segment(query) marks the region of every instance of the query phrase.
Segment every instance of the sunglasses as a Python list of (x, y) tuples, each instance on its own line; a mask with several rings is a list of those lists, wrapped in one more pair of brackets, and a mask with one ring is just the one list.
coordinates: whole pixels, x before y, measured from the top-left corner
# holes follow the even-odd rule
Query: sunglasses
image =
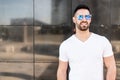
[(83, 20), (84, 16), (86, 20), (90, 20), (92, 16), (90, 15), (79, 15), (78, 18), (78, 20)]

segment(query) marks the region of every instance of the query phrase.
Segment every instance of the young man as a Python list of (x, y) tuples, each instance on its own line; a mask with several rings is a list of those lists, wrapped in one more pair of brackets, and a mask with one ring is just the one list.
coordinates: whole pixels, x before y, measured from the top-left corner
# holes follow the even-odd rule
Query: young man
[(69, 76), (69, 80), (104, 80), (103, 77), (103, 66), (104, 62), (107, 69), (106, 80), (115, 80), (116, 74), (116, 67), (113, 53), (111, 45), (107, 38), (104, 37), (97, 34), (93, 33), (89, 31), (89, 27), (91, 22), (91, 19), (92, 15), (91, 15), (89, 7), (85, 5), (78, 5), (75, 10), (74, 12), (73, 21), (75, 24), (75, 34), (74, 34), (69, 38), (63, 42), (60, 46), (59, 55), (59, 64), (57, 74), (57, 80), (67, 80), (67, 74), (68, 64), (70, 68)]

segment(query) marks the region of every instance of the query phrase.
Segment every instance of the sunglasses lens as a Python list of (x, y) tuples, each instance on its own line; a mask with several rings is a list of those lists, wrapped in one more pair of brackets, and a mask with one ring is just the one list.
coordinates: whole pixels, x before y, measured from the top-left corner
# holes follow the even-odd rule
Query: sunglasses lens
[(86, 20), (90, 20), (91, 19), (91, 15), (87, 15), (83, 16), (84, 15), (79, 15), (78, 18), (78, 20), (81, 20), (85, 17)]
[(78, 18), (78, 20), (82, 20), (83, 19), (83, 15), (79, 15)]
[(87, 20), (91, 19), (91, 15), (85, 15), (85, 17)]

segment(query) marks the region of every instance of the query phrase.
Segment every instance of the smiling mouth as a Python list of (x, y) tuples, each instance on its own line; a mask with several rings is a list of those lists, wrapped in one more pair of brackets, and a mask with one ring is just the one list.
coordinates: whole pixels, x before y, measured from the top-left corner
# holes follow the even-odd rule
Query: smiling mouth
[(81, 25), (87, 25), (87, 23), (81, 23)]
[(83, 21), (79, 24), (82, 25), (87, 25), (89, 23), (87, 21)]

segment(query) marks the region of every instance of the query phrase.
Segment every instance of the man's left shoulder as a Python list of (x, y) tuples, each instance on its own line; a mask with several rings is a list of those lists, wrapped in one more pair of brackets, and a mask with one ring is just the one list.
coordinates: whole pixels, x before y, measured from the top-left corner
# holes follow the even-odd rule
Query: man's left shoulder
[(105, 36), (94, 33), (93, 34), (95, 39), (105, 42), (110, 40), (106, 37)]
[(107, 37), (94, 33), (91, 33), (93, 34), (95, 38), (98, 38), (103, 39)]

